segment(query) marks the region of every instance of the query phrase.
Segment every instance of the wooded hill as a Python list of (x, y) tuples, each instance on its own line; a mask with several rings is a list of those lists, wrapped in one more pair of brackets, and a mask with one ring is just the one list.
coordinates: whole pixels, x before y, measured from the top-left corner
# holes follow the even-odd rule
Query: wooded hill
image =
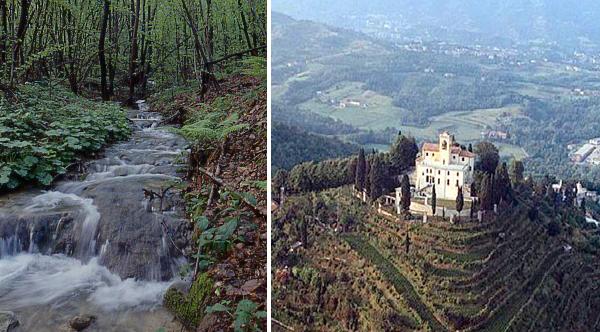
[[(292, 193), (275, 212), (273, 224), (273, 268), (275, 272), (273, 291), (273, 313), (278, 328), (307, 326), (309, 330), (337, 331), (346, 330), (521, 331), (525, 330), (594, 331), (600, 326), (597, 311), (600, 307), (597, 283), (600, 266), (600, 229), (585, 221), (587, 212), (597, 217), (595, 204), (576, 204), (574, 183), (566, 182), (558, 193), (552, 187), (553, 179), (547, 177), (537, 182), (523, 176), (523, 166), (516, 162), (509, 168), (498, 160), (498, 151), (488, 142), (475, 147), (478, 154), (475, 189), (480, 199), (475, 208), (482, 211), (482, 221), (472, 215), (451, 221), (445, 216), (435, 216), (422, 223), (408, 213), (396, 216), (379, 214), (376, 201), (382, 182), (377, 174), (388, 161), (410, 153), (409, 141), (404, 149), (393, 149), (389, 155), (360, 153), (353, 163), (336, 160), (296, 166), (287, 178), (282, 172), (274, 180), (278, 185), (287, 185)], [(351, 176), (339, 172), (346, 182), (325, 181), (326, 175), (340, 170), (340, 164), (356, 168), (353, 187)], [(370, 198), (366, 204), (354, 196), (356, 187), (366, 190)], [(303, 176), (297, 177), (298, 167), (306, 169)], [(301, 298), (305, 299), (303, 306), (297, 306)]]

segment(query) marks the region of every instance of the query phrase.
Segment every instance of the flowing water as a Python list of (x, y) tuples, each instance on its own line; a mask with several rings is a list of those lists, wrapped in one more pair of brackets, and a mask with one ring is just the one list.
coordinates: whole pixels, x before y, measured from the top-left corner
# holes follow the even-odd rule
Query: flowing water
[(177, 277), (177, 272), (183, 260), (177, 248), (186, 248), (189, 228), (183, 217), (184, 208), (180, 197), (169, 188), (180, 180), (180, 169), (185, 161), (187, 143), (180, 137), (163, 128), (157, 127), (161, 119), (157, 114), (148, 112), (144, 103), (140, 103), (140, 109), (129, 114), (134, 130), (130, 140), (112, 146), (103, 153), (104, 158), (87, 163), (84, 172), (75, 180), (61, 180), (48, 191), (32, 189), (0, 197), (0, 309), (14, 312), (21, 323), (17, 331), (67, 331), (67, 321), (78, 314), (91, 314), (98, 318), (86, 331), (155, 331), (162, 327), (173, 326), (172, 317), (161, 307), (162, 297), (169, 286)]

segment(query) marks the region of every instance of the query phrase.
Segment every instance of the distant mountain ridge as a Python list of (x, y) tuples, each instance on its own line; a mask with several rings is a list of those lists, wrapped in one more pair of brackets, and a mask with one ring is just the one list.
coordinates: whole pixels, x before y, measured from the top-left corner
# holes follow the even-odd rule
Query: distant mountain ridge
[(507, 38), (515, 42), (527, 42), (538, 40), (557, 43), (563, 46), (571, 46), (596, 45), (600, 44), (600, 0), (482, 0), (478, 1), (468, 0), (393, 0), (353, 1), (337, 0), (326, 1), (312, 0), (275, 0), (272, 5), (274, 10), (290, 15), (295, 18), (315, 20), (342, 26), (349, 17), (366, 17), (370, 15), (383, 15), (388, 18), (401, 22), (408, 27), (427, 29), (444, 29), (454, 32), (473, 33), (487, 36), (491, 39), (498, 38)]

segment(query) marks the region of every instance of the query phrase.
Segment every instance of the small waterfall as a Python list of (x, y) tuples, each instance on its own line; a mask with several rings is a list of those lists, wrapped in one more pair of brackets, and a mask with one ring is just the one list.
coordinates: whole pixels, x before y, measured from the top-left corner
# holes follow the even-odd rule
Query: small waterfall
[(20, 239), (15, 235), (11, 235), (10, 237), (4, 238), (0, 238), (0, 258), (8, 256), (12, 256), (17, 254), (17, 253), (21, 252), (22, 248), (22, 245)]
[[(88, 199), (80, 197), (74, 194), (69, 194), (56, 191), (50, 191), (33, 198), (32, 204), (25, 208), (27, 212), (46, 211), (63, 207), (71, 207), (76, 206), (85, 217), (81, 226), (81, 233), (77, 247), (78, 256), (83, 259), (88, 259), (95, 255), (95, 239), (98, 222), (100, 219), (100, 214), (94, 204), (92, 199)], [(34, 230), (32, 226), (31, 231), (29, 253), (35, 252)]]

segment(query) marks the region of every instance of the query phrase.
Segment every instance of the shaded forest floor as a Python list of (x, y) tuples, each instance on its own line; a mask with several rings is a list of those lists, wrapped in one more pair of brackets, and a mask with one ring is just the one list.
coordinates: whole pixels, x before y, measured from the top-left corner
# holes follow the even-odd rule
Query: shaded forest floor
[[(210, 89), (203, 99), (195, 88), (174, 88), (153, 97), (150, 102), (152, 111), (162, 112), (172, 125), (192, 128), (191, 123), (199, 123), (197, 118), (206, 119), (213, 114), (224, 113), (219, 121), (223, 123), (233, 119), (231, 126), (239, 126), (231, 134), (211, 140), (192, 135), (192, 148), (188, 169), (189, 184), (186, 190), (189, 203), (188, 212), (192, 221), (204, 216), (217, 226), (225, 226), (227, 218), (223, 216), (223, 212), (230, 209), (231, 198), (239, 196), (255, 208), (243, 207), (243, 216), (228, 250), (215, 255), (215, 262), (205, 270), (214, 283), (213, 292), (196, 313), (198, 319), (197, 330), (230, 330), (236, 324), (243, 324), (247, 330), (253, 327), (266, 329), (266, 319), (261, 318), (266, 309), (267, 283), (266, 273), (267, 255), (267, 226), (266, 222), (267, 206), (266, 185), (267, 173), (267, 95), (264, 80), (250, 76), (234, 75), (219, 81), (219, 89)], [(222, 181), (217, 198), (210, 199), (210, 190), (213, 184), (206, 173)], [(248, 304), (249, 317), (244, 322), (244, 310), (239, 303)], [(216, 305), (221, 309), (205, 315), (206, 308)], [(196, 236), (201, 236), (202, 231), (196, 227)]]

